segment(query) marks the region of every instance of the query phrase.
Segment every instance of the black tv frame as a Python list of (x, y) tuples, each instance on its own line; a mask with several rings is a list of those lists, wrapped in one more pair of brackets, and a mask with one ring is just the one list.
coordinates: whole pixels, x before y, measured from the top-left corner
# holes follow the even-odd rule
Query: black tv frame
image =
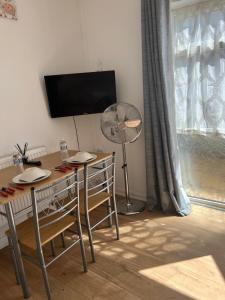
[[(102, 113), (108, 106), (117, 102), (116, 88), (116, 84), (115, 71), (113, 70), (109, 70), (107, 71), (88, 72), (82, 73), (63, 74), (51, 75), (45, 75), (44, 78), (45, 83), (48, 102), (50, 115), (53, 118), (57, 118), (71, 116), (81, 115)], [(83, 80), (82, 84), (89, 81), (90, 87), (94, 82), (94, 81), (98, 82), (101, 77), (105, 80), (104, 84), (108, 85), (109, 90), (109, 94), (107, 95), (106, 90), (107, 86), (102, 88), (102, 93), (108, 96), (108, 100), (103, 99), (103, 98), (98, 101), (96, 107), (93, 102), (93, 106), (81, 105), (79, 108), (81, 109), (72, 109), (70, 112), (67, 106), (63, 112), (62, 101), (57, 108), (57, 103), (55, 94), (57, 87), (55, 82), (61, 78), (65, 80), (67, 79), (81, 81)], [(93, 101), (97, 99), (96, 95), (95, 98), (93, 96)], [(71, 99), (71, 95), (67, 97)], [(78, 102), (82, 100), (80, 98)], [(71, 102), (71, 100), (67, 102)]]

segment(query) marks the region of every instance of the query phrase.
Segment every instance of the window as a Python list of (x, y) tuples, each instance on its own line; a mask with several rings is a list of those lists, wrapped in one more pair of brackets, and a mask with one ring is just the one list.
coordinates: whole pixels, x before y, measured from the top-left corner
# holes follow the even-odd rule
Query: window
[(224, 183), (225, 173), (225, 1), (219, 0), (213, 0), (174, 10), (173, 13), (173, 35), (174, 57), (175, 96), (176, 106), (176, 120), (181, 159), (184, 186), (190, 196), (225, 201), (225, 187)]
[(211, 1), (177, 10), (174, 13), (174, 43), (175, 65), (175, 89), (177, 113), (177, 128), (181, 130), (196, 130), (202, 132), (219, 132), (225, 135), (225, 1), (223, 5), (220, 1)]

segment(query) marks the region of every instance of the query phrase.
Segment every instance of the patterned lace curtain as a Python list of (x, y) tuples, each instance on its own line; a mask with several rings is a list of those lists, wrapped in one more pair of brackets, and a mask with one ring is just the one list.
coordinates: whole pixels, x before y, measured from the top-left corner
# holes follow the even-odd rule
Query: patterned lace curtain
[(225, 174), (225, 63), (225, 0), (214, 0), (200, 3), (173, 11), (174, 57), (175, 83), (176, 115), (176, 120), (181, 159), (184, 184), (189, 195), (196, 197), (225, 201), (225, 186), (224, 182)]

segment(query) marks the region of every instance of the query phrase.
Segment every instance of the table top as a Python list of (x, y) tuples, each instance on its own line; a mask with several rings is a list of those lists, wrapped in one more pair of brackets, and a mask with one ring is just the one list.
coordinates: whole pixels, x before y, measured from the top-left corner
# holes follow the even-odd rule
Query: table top
[[(49, 154), (38, 158), (42, 163), (41, 168), (50, 170), (52, 172), (51, 176), (42, 181), (35, 183), (23, 185), (24, 190), (16, 190), (13, 196), (9, 194), (7, 198), (0, 195), (0, 205), (4, 205), (21, 197), (30, 192), (31, 187), (39, 188), (53, 183), (60, 179), (64, 178), (69, 175), (72, 175), (73, 170), (69, 170), (65, 173), (54, 170), (55, 167), (62, 164), (62, 161), (60, 157), (60, 152), (54, 152), (56, 153)], [(7, 187), (8, 185), (17, 174), (17, 169), (13, 166), (0, 170), (0, 187)], [(102, 161), (107, 158), (112, 154), (108, 153), (92, 153), (96, 154), (97, 158), (89, 163), (87, 165), (93, 165)], [(78, 151), (70, 150), (69, 153), (70, 156), (74, 155)], [(77, 168), (81, 171), (84, 165), (80, 164)], [(32, 166), (24, 166), (28, 168)]]

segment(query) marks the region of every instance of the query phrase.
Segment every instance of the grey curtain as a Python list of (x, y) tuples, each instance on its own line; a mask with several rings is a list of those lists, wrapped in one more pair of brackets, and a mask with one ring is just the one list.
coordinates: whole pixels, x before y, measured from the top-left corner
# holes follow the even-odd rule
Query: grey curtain
[(145, 129), (146, 160), (147, 182), (147, 193), (148, 201), (147, 203), (149, 210), (159, 207), (165, 212), (175, 211), (182, 216), (188, 215), (191, 211), (191, 204), (182, 186), (176, 131), (173, 74), (172, 63), (170, 21), (170, 0), (142, 0), (142, 38), (143, 60), (143, 79), (144, 95)]

